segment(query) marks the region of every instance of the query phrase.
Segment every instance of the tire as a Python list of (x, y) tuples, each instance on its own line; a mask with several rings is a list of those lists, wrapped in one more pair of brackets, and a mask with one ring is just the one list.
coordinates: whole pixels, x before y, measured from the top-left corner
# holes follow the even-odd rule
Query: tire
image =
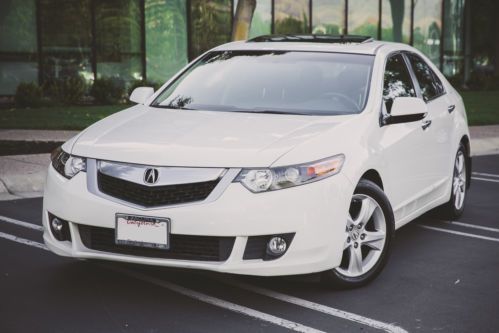
[(348, 220), (346, 224), (345, 241), (342, 261), (340, 266), (321, 273), (321, 281), (324, 285), (338, 289), (348, 289), (360, 287), (366, 285), (378, 276), (386, 264), (391, 250), (391, 246), (394, 235), (394, 217), (390, 202), (381, 188), (371, 181), (362, 179), (357, 186), (351, 201)]
[(454, 161), (452, 174), (451, 195), (448, 202), (440, 207), (439, 212), (440, 217), (446, 220), (453, 220), (459, 218), (464, 211), (466, 197), (467, 197), (468, 184), (467, 183), (468, 179), (467, 174), (468, 163), (466, 162), (468, 157), (466, 147), (461, 143), (459, 147)]

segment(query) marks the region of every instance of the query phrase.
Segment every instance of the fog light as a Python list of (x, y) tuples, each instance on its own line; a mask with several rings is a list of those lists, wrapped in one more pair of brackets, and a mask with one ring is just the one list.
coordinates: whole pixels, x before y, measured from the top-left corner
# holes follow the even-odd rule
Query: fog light
[(57, 232), (61, 232), (63, 225), (62, 221), (61, 221), (57, 218), (53, 218), (51, 222), (52, 226), (52, 229)]
[(287, 244), (285, 239), (281, 237), (272, 237), (268, 243), (267, 247), (269, 252), (274, 255), (279, 256), (283, 254), (286, 250), (287, 248)]

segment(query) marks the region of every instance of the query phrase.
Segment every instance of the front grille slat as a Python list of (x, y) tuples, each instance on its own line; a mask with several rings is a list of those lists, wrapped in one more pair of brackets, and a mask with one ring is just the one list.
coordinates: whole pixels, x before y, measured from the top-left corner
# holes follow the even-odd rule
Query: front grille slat
[(121, 200), (145, 207), (154, 207), (171, 205), (187, 203), (205, 200), (217, 185), (220, 179), (210, 181), (194, 183), (170, 185), (158, 186), (154, 186), (150, 187), (107, 175), (99, 171), (98, 174), (98, 184), (99, 190), (103, 193)]
[(197, 236), (188, 235), (170, 234), (170, 250), (137, 247), (118, 244), (115, 243), (115, 229), (98, 227), (85, 225), (78, 225), (79, 230), (82, 243), (86, 247), (93, 250), (118, 254), (155, 258), (206, 261), (214, 261), (218, 262), (225, 261), (229, 258), (235, 241), (235, 237)]

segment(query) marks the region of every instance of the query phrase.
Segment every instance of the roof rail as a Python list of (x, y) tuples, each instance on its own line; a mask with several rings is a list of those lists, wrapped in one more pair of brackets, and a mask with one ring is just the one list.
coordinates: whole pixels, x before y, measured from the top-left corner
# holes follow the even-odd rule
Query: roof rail
[(247, 42), (300, 42), (321, 43), (344, 44), (361, 44), (375, 41), (372, 37), (368, 36), (350, 35), (338, 35), (316, 34), (276, 34), (274, 35), (264, 35), (253, 38), (248, 40)]

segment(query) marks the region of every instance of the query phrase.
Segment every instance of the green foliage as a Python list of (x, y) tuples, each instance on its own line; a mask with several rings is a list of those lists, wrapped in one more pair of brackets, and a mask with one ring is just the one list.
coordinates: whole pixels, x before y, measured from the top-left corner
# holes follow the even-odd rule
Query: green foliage
[(90, 91), (90, 95), (93, 97), (96, 104), (117, 104), (123, 101), (125, 93), (125, 86), (123, 81), (110, 78), (101, 78), (95, 80)]
[(56, 104), (74, 105), (80, 103), (82, 100), (87, 88), (86, 84), (83, 78), (78, 76), (76, 77), (72, 77), (61, 79), (54, 79), (44, 83), (43, 88), (44, 95), (46, 95), (50, 100)]
[(287, 17), (281, 20), (276, 21), (275, 24), (275, 31), (280, 34), (294, 34), (303, 33), (307, 31), (308, 29), (306, 25), (308, 21), (303, 21), (290, 16)]
[(42, 90), (37, 84), (33, 83), (22, 83), (17, 86), (14, 98), (16, 107), (37, 107), (41, 106), (42, 100)]

